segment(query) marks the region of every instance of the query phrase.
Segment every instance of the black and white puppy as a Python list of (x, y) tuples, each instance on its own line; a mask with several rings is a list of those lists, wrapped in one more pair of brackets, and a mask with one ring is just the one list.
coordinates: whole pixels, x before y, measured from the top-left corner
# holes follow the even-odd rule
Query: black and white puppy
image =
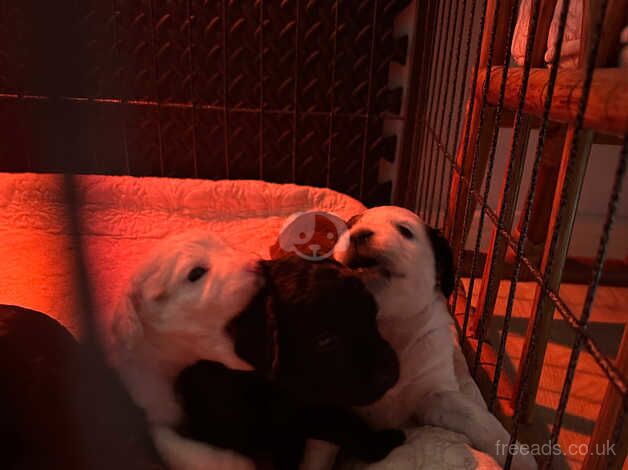
[(373, 297), (352, 271), (332, 260), (309, 262), (293, 255), (272, 261), (260, 262), (260, 268), (266, 279), (266, 286), (244, 311), (228, 324), (227, 329), (234, 341), (236, 353), (255, 367), (255, 372), (231, 370), (216, 362), (202, 361), (184, 370), (177, 379), (175, 387), (186, 415), (183, 433), (189, 437), (256, 458), (270, 457), (278, 469), (297, 469), (301, 461), (306, 438), (326, 440), (342, 446), (349, 454), (367, 461), (379, 461), (405, 439), (400, 430), (371, 431), (364, 421), (351, 411), (350, 407), (367, 405), (382, 397), (397, 381), (399, 374), (398, 359), (390, 346), (379, 334), (376, 320), (377, 306)]
[[(497, 419), (481, 404), (462, 391), (455, 372), (460, 362), (456, 357), (455, 337), (452, 331), (453, 320), (448, 310), (446, 298), (452, 293), (454, 286), (452, 258), (447, 241), (436, 231), (428, 226), (413, 212), (395, 206), (384, 206), (370, 209), (348, 221), (349, 230), (342, 235), (349, 238), (348, 249), (336, 251), (334, 255), (338, 261), (361, 272), (381, 308), (377, 320), (380, 332), (396, 351), (400, 362), (400, 380), (386, 395), (375, 403), (358, 411), (375, 428), (400, 427), (415, 418), (420, 423), (443, 427), (466, 435), (477, 449), (494, 456), (500, 464), (504, 465), (505, 455), (497, 455), (497, 441), (509, 442), (509, 434)], [(527, 453), (518, 453), (513, 460), (513, 469), (536, 469), (536, 461)]]

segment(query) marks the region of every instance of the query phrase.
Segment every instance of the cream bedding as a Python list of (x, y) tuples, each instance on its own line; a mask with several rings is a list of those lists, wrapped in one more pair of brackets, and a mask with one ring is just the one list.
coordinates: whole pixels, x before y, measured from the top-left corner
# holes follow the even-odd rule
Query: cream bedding
[[(331, 190), (291, 185), (281, 185), (255, 181), (218, 181), (100, 176), (82, 176), (78, 178), (81, 198), (82, 236), (97, 315), (106, 321), (134, 268), (154, 242), (169, 234), (191, 228), (204, 228), (218, 234), (237, 247), (268, 258), (268, 249), (275, 241), (284, 220), (296, 211), (313, 210), (330, 211), (345, 219), (362, 210), (363, 206), (354, 199)], [(80, 327), (75, 315), (76, 295), (73, 282), (72, 249), (64, 219), (60, 177), (56, 175), (26, 174), (0, 174), (0, 299), (0, 303), (19, 305), (45, 312), (55, 317), (79, 337)], [(435, 428), (426, 427), (412, 430), (407, 444), (398, 449), (384, 461), (372, 466), (373, 469), (446, 469), (498, 468), (491, 458), (471, 449), (463, 436)], [(461, 380), (476, 391), (464, 367)]]

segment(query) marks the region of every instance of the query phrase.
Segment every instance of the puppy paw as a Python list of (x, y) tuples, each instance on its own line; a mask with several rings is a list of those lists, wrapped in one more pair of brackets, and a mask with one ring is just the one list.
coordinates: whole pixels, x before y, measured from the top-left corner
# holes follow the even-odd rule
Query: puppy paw
[(394, 449), (404, 443), (406, 438), (403, 431), (395, 429), (389, 429), (385, 430), (374, 432), (365, 453), (364, 458), (367, 462), (376, 462), (383, 459)]

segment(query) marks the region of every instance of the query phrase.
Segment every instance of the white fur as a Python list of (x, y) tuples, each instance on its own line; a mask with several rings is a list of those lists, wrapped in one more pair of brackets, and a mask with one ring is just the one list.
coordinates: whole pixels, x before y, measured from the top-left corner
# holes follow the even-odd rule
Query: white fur
[[(435, 259), (425, 224), (413, 212), (398, 207), (386, 206), (367, 210), (344, 237), (366, 228), (374, 233), (364, 249), (367, 255), (383, 258), (392, 275), (389, 280), (377, 279), (370, 281), (369, 286), (379, 304), (378, 324), (383, 337), (390, 342), (399, 357), (401, 368), (399, 382), (377, 402), (358, 411), (374, 426), (379, 428), (403, 426), (414, 420), (421, 424), (434, 425), (465, 434), (476, 448), (495, 457), (500, 464), (504, 464), (505, 456), (497, 454), (496, 442), (509, 443), (509, 434), (497, 419), (483, 406), (461, 391), (455, 372), (455, 339), (451, 331), (453, 321), (444, 298), (437, 285)], [(513, 462), (513, 468), (524, 469), (537, 468), (533, 457), (518, 455)], [(405, 239), (396, 228), (399, 223), (413, 232), (413, 239)], [(339, 250), (333, 255), (341, 262), (346, 262), (347, 252)]]
[(154, 426), (152, 430), (152, 437), (164, 460), (172, 470), (197, 470), (218, 469), (241, 470), (255, 470), (255, 465), (252, 460), (232, 451), (212, 447), (203, 443), (183, 438), (168, 426)]
[[(216, 237), (200, 231), (192, 231), (175, 236), (161, 242), (134, 276), (113, 320), (109, 345), (112, 364), (119, 372), (134, 401), (146, 411), (156, 444), (162, 456), (173, 470), (182, 470), (198, 468), (232, 468), (225, 462), (232, 462), (234, 468), (244, 468), (252, 462), (236, 454), (182, 438), (171, 430), (180, 420), (181, 411), (173, 394), (173, 381), (183, 368), (201, 359), (218, 360), (231, 368), (246, 370), (252, 367), (238, 359), (233, 350), (233, 342), (224, 332), (225, 324), (244, 308), (261, 286), (261, 279), (255, 272), (255, 258), (238, 252)], [(209, 271), (195, 282), (190, 282), (186, 276), (195, 267), (206, 267)]]

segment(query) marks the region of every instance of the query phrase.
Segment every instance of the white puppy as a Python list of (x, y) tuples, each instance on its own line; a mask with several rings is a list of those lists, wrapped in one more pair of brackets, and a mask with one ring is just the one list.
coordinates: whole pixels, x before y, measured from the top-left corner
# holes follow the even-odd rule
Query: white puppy
[(217, 360), (231, 368), (246, 370), (252, 367), (238, 359), (233, 349), (233, 344), (224, 331), (225, 324), (246, 307), (261, 286), (261, 278), (256, 272), (256, 259), (236, 251), (217, 238), (201, 231), (193, 231), (169, 238), (160, 243), (132, 279), (130, 287), (113, 319), (109, 347), (111, 359), (135, 402), (145, 410), (158, 448), (164, 459), (173, 470), (183, 470), (199, 468), (255, 468), (251, 461), (232, 452), (221, 450), (182, 438), (172, 430), (181, 418), (181, 411), (175, 399), (172, 384), (178, 373), (185, 367), (201, 359)]
[[(378, 324), (382, 335), (396, 350), (401, 366), (400, 380), (380, 401), (358, 411), (374, 426), (385, 428), (407, 425), (414, 420), (465, 434), (478, 449), (493, 456), (503, 466), (506, 455), (498, 455), (497, 442), (509, 443), (509, 434), (497, 419), (483, 406), (461, 391), (455, 372), (455, 337), (452, 333), (452, 318), (448, 310), (446, 300), (454, 288), (453, 271), (450, 249), (445, 239), (425, 224), (414, 213), (402, 208), (389, 206), (370, 209), (349, 221), (349, 230), (342, 235), (349, 238), (348, 249), (335, 251), (335, 258), (346, 265), (363, 271), (366, 282), (379, 304)], [(532, 456), (517, 455), (513, 462), (513, 468), (526, 469), (537, 468)]]

